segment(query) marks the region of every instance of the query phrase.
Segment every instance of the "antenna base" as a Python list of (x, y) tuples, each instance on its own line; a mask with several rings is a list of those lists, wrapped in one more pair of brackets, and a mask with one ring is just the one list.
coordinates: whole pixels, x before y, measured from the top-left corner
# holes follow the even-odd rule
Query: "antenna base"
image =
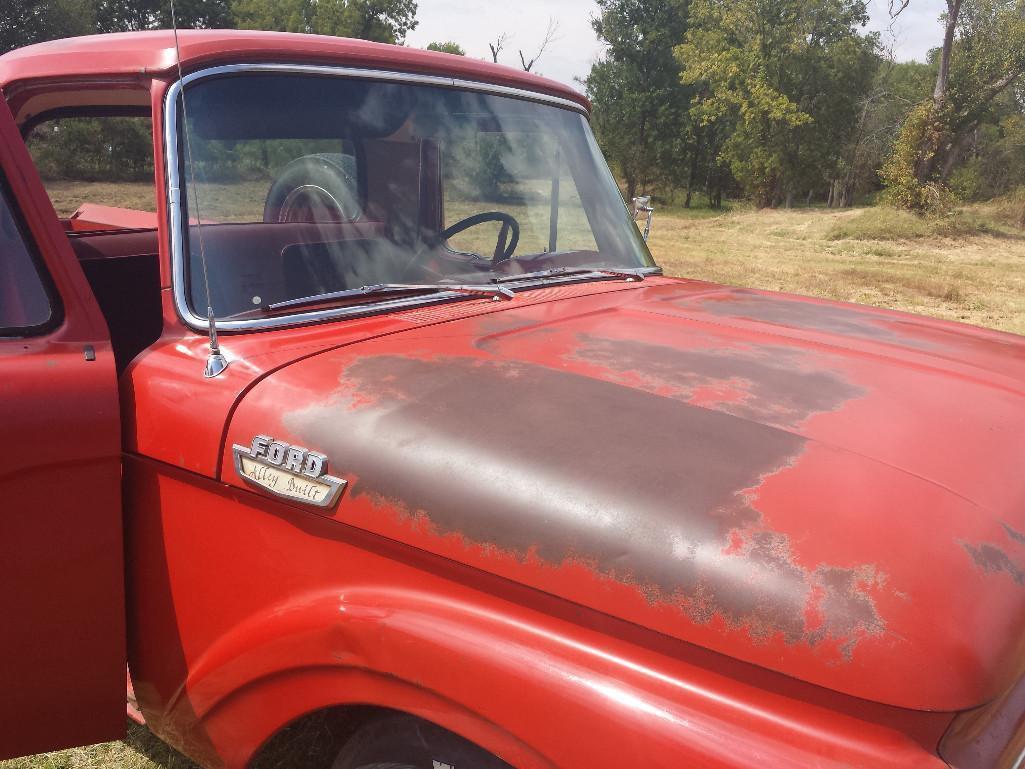
[(227, 369), (229, 362), (220, 352), (211, 352), (207, 359), (203, 374), (204, 378), (212, 378), (217, 376)]

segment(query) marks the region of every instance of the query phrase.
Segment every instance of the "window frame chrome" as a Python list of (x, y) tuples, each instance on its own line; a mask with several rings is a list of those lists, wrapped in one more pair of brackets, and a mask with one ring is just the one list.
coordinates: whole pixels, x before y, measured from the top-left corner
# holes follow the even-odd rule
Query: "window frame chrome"
[[(165, 94), (163, 106), (163, 134), (166, 196), (173, 300), (177, 313), (186, 326), (196, 331), (209, 332), (209, 319), (195, 313), (189, 303), (186, 288), (185, 234), (182, 219), (180, 162), (178, 97), (185, 86), (206, 79), (243, 73), (294, 73), (388, 82), (396, 82), (472, 91), (503, 96), (550, 105), (582, 114), (585, 118), (590, 116), (585, 106), (573, 101), (539, 92), (484, 82), (443, 76), (341, 66), (288, 64), (284, 63), (236, 63), (197, 70), (172, 83)], [(467, 298), (465, 293), (441, 292), (436, 294), (370, 302), (352, 306), (313, 310), (275, 317), (231, 320), (216, 319), (217, 330), (230, 332), (263, 330), (309, 324), (329, 320), (363, 316)], [(545, 280), (545, 284), (580, 282), (581, 275), (555, 280)], [(508, 283), (506, 288), (528, 287)]]

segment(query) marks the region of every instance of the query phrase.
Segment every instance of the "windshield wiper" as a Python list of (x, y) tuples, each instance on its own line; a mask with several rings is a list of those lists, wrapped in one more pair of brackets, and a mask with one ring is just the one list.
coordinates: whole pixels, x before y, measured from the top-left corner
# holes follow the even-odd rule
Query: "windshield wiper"
[(496, 284), (534, 279), (556, 278), (579, 275), (596, 275), (606, 277), (613, 277), (639, 281), (644, 279), (644, 274), (640, 271), (646, 268), (641, 268), (637, 271), (626, 269), (580, 267), (571, 268), (567, 267), (560, 267), (513, 275), (502, 276), (490, 279), (492, 284)]
[(416, 292), (472, 294), (490, 296), (496, 299), (512, 299), (516, 296), (511, 290), (493, 285), (437, 284), (413, 284), (389, 283), (365, 285), (358, 288), (329, 292), (273, 303), (265, 306), (266, 310), (273, 311), (281, 309), (300, 307), (342, 299), (372, 295)]

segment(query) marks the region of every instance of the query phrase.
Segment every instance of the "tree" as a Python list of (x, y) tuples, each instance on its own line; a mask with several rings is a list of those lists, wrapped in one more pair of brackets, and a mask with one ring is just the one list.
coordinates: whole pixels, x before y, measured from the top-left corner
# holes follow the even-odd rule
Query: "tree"
[(535, 64), (540, 58), (548, 47), (557, 37), (559, 23), (554, 17), (550, 17), (548, 23), (544, 37), (535, 54), (528, 61), (524, 54), (522, 48), (518, 51), (521, 64), (524, 71), (530, 72)]
[(466, 54), (465, 50), (458, 44), (452, 41), (447, 41), (445, 42), (431, 42), (426, 48), (427, 50), (452, 54), (454, 55), (465, 56)]
[(694, 151), (698, 138), (688, 132), (688, 110), (691, 92), (680, 80), (680, 66), (673, 54), (674, 45), (682, 39), (687, 28), (687, 0), (599, 0), (599, 14), (592, 21), (593, 28), (606, 47), (603, 57), (593, 65), (584, 85), (593, 104), (593, 124), (598, 140), (615, 170), (625, 183), (627, 197), (632, 198), (639, 190), (658, 179), (673, 186), (682, 183), (681, 175), (691, 170), (687, 152)]
[(895, 147), (881, 173), (897, 205), (918, 210), (928, 209), (936, 201), (945, 199), (947, 182), (982, 124), (991, 118), (993, 105), (1009, 89), (1025, 77), (1025, 0), (947, 0), (942, 47), (938, 50), (936, 77), (932, 96), (909, 113)]
[(985, 200), (1010, 193), (1025, 181), (1025, 117), (1022, 113), (1022, 108), (1015, 98), (1002, 98), (993, 108), (993, 119), (984, 123), (972, 132), (965, 158), (950, 175), (947, 182), (955, 195), (962, 200)]
[[(554, 17), (550, 17), (542, 40), (533, 56), (527, 56), (521, 48), (518, 52), (521, 67), (524, 71), (531, 72), (534, 66), (540, 59), (551, 43), (558, 39), (559, 22)], [(511, 36), (506, 32), (504, 32), (488, 43), (493, 62), (498, 64), (500, 55), (509, 41)]]
[(91, 0), (3, 0), (0, 4), (0, 54), (26, 45), (64, 37), (89, 34), (94, 31), (95, 10)]
[(876, 62), (877, 37), (857, 33), (868, 19), (864, 0), (692, 0), (691, 25), (676, 53), (683, 66), (682, 79), (702, 92), (692, 114), (703, 127), (727, 120), (735, 125), (721, 153), (736, 178), (759, 207), (789, 203), (795, 193), (824, 182), (826, 174), (835, 172), (841, 150), (847, 143), (857, 121), (858, 103), (869, 89)]
[[(97, 0), (95, 15), (97, 32), (116, 32), (172, 28), (172, 18), (169, 0)], [(175, 21), (178, 28), (229, 28), (234, 26), (228, 0), (175, 0)]]
[(890, 58), (880, 60), (873, 83), (859, 104), (860, 112), (855, 130), (843, 152), (838, 176), (833, 182), (827, 195), (827, 204), (837, 206), (853, 205), (856, 193), (879, 190), (880, 185), (879, 170), (891, 152), (904, 120), (910, 110), (929, 95), (935, 76), (934, 65), (912, 62), (896, 63)]
[(489, 46), (493, 59), (493, 63), (498, 63), (499, 56), (505, 45), (509, 39), (508, 33), (503, 32), (498, 36), (494, 42), (489, 42)]
[(296, 32), (331, 35), (392, 43), (402, 43), (407, 33), (416, 27), (417, 0), (234, 0), (232, 10), (238, 28)]

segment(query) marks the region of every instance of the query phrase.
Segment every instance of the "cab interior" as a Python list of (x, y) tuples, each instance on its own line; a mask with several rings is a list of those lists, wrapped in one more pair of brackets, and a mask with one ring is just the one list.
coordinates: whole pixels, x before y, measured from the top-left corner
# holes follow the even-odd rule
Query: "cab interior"
[[(187, 254), (184, 263), (190, 308), (201, 318), (210, 304), (219, 318), (259, 317), (280, 301), (373, 284), (454, 281), (500, 268), (512, 274), (545, 269), (553, 265), (568, 266), (592, 263), (598, 251), (594, 241), (557, 253), (545, 222), (536, 243), (509, 259), (515, 241), (500, 218), (453, 241), (444, 235), (447, 219), (460, 220), (467, 211), (455, 211), (446, 219), (443, 153), (437, 142), (419, 135), (397, 119), (387, 130), (353, 144), (344, 134), (304, 137), (301, 153), (292, 147), (281, 163), (267, 157), (293, 138), (262, 142), (262, 168), (275, 173), (204, 188), (204, 208), (190, 197), (185, 203)], [(161, 270), (153, 153), (153, 132), (148, 89), (110, 91), (118, 97), (101, 103), (97, 91), (83, 101), (82, 93), (52, 94), (22, 102), (18, 119), (27, 144), (108, 325), (119, 373), (161, 336), (164, 328)], [(217, 129), (199, 125), (195, 131), (213, 148), (190, 167), (179, 157), (178, 174), (202, 188), (206, 171), (217, 161), (216, 152), (239, 154), (232, 138), (219, 147)], [(558, 191), (560, 182), (546, 168), (537, 184)], [(242, 199), (225, 201), (222, 192), (229, 187)], [(200, 278), (205, 265), (209, 280)]]

